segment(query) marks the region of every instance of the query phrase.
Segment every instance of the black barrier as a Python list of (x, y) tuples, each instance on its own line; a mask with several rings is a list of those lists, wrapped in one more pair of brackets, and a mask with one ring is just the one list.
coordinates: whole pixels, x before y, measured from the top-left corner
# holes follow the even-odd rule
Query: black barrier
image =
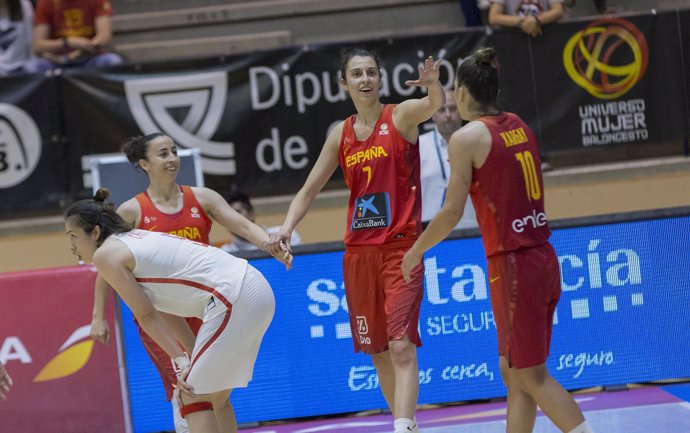
[(29, 75), (1, 78), (0, 83), (0, 215), (16, 215), (38, 213), (56, 209), (67, 194), (67, 188), (61, 126), (61, 107), (58, 101), (58, 93), (57, 78)]
[[(9, 130), (28, 131), (2, 113), (21, 110), (38, 125), (43, 150), (31, 173), (19, 182), (11, 182), (25, 166), (15, 162), (22, 152), (7, 150), (17, 146), (0, 141), (0, 216), (56, 208), (62, 198), (84, 196), (89, 190), (82, 177), (82, 158), (86, 155), (116, 152), (129, 136), (162, 131), (174, 138), (180, 147), (201, 149), (206, 185), (223, 194), (236, 187), (254, 197), (294, 193), (304, 182), (331, 127), (355, 110), (338, 82), (339, 51), (346, 44), (326, 44), (272, 50), (205, 60), (124, 66), (102, 71), (70, 70), (57, 77), (17, 77), (0, 79), (0, 119)], [(689, 45), (690, 10), (566, 22), (546, 27), (542, 36), (533, 39), (511, 28), (485, 35), (484, 29), (367, 41), (360, 44), (378, 51), (384, 60), (381, 95), (386, 103), (424, 95), (420, 89), (406, 87), (403, 82), (417, 77), (417, 64), (429, 55), (444, 59), (441, 80), (446, 87), (452, 88), (455, 68), (462, 59), (482, 45), (495, 45), (501, 62), (502, 100), (506, 109), (520, 114), (537, 133), (544, 155), (566, 151), (584, 153), (591, 149), (635, 147), (654, 155), (654, 146), (661, 142), (688, 140), (690, 125), (687, 93), (690, 61), (685, 53)], [(327, 188), (343, 187), (339, 169)], [(10, 133), (0, 136), (6, 142)]]

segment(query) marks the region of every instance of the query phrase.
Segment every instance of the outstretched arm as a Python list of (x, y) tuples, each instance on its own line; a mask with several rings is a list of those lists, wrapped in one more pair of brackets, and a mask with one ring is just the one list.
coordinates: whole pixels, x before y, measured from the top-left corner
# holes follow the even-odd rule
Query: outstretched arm
[(429, 56), (419, 68), (419, 78), (416, 80), (408, 80), (405, 84), (409, 86), (415, 86), (427, 88), (428, 92), (424, 98), (418, 99), (408, 99), (399, 104), (395, 109), (393, 115), (393, 120), (396, 127), (408, 141), (413, 142), (417, 139), (417, 128), (419, 124), (424, 122), (431, 118), (441, 107), (445, 101), (445, 92), (439, 81), (439, 68), (440, 60), (434, 62), (433, 57)]
[(290, 251), (290, 240), (294, 229), (299, 222), (303, 219), (314, 200), (323, 187), (332, 175), (338, 165), (338, 149), (340, 141), (342, 135), (343, 123), (341, 122), (333, 129), (327, 138), (319, 156), (304, 185), (299, 191), (293, 199), (290, 206), (284, 222), (279, 231), (271, 234), (270, 237), (269, 248), (273, 254), (279, 253), (284, 246)]
[(291, 269), (292, 257), (290, 253), (285, 248), (275, 252), (269, 249), (269, 236), (264, 229), (243, 216), (233, 209), (222, 196), (215, 191), (208, 188), (200, 188), (196, 187), (192, 189), (197, 199), (211, 217), (232, 233), (250, 241), (260, 249), (269, 252), (278, 260), (285, 265), (287, 269)]
[(462, 217), (472, 181), (472, 172), (475, 157), (481, 147), (491, 145), (485, 141), (491, 139), (484, 125), (479, 122), (472, 122), (454, 133), (451, 137), (449, 143), (449, 156), (451, 171), (446, 198), (443, 206), (404, 257), (401, 268), (404, 278), (409, 282), (412, 270), (420, 263), (423, 253), (447, 237)]

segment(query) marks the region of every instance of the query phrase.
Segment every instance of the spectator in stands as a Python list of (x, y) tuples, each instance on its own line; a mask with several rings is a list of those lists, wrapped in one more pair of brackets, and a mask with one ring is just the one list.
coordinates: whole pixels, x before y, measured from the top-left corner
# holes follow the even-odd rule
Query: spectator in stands
[(460, 0), (460, 5), (462, 9), (466, 24), (467, 27), (474, 27), (482, 25), (482, 16), (479, 9), (478, 4), (478, 0)]
[(12, 380), (3, 363), (0, 361), (0, 401), (5, 400), (9, 392), (9, 391), (13, 384)]
[(27, 64), (28, 72), (44, 72), (54, 68), (77, 67), (95, 68), (121, 64), (124, 60), (118, 55), (107, 50), (112, 38), (112, 25), (111, 21), (112, 9), (109, 0), (38, 0), (34, 19), (33, 40), (33, 50), (39, 57)]
[[(432, 130), (419, 136), (420, 165), (422, 196), (422, 225), (424, 229), (441, 208), (445, 199), (450, 173), (450, 167), (448, 159), (448, 142), (452, 134), (461, 127), (463, 122), (459, 115), (453, 90), (446, 90), (445, 103), (432, 117), (434, 125)], [(474, 228), (478, 226), (474, 209), (471, 202), (467, 201), (462, 218), (454, 229), (469, 228)]]
[[(238, 213), (252, 222), (255, 222), (255, 215), (254, 208), (248, 196), (239, 192), (231, 192), (226, 198), (229, 205)], [(234, 234), (234, 240), (221, 246), (222, 249), (229, 253), (246, 250), (253, 250), (257, 249), (256, 245), (241, 236)], [(294, 230), (290, 240), (290, 245), (297, 245), (301, 243), (301, 236)], [(262, 226), (268, 234), (280, 231), (280, 226), (266, 227)]]
[(489, 24), (492, 26), (513, 27), (518, 28), (532, 37), (536, 37), (541, 35), (543, 26), (559, 21), (562, 17), (564, 13), (564, 9), (563, 0), (491, 0), (491, 6), (489, 12)]
[(23, 72), (26, 62), (30, 60), (32, 56), (32, 26), (33, 8), (29, 0), (0, 0), (0, 76)]
[[(615, 8), (607, 5), (607, 0), (592, 0), (596, 8), (598, 13), (603, 14), (615, 13)], [(576, 5), (576, 0), (564, 0), (564, 5), (568, 8), (572, 8)]]

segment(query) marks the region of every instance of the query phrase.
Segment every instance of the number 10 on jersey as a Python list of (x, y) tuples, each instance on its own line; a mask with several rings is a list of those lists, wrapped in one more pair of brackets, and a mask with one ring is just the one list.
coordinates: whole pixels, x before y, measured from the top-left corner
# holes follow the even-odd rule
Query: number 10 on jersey
[(538, 200), (541, 198), (541, 191), (536, 169), (534, 159), (530, 151), (525, 151), (523, 152), (519, 152), (515, 154), (516, 158), (520, 163), (521, 165), (526, 186), (527, 195), (529, 201)]

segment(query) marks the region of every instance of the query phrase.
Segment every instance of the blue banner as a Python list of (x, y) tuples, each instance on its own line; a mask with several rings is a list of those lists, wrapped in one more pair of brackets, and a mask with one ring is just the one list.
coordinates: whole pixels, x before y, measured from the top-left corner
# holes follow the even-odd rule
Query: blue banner
[[(559, 229), (551, 237), (561, 265), (563, 293), (555, 315), (551, 355), (547, 364), (552, 375), (568, 389), (690, 377), (690, 309), (690, 216)], [(275, 318), (264, 340), (249, 388), (234, 390), (231, 397), (240, 423), (348, 412), (385, 407), (373, 365), (367, 355), (353, 353), (342, 275), (342, 251), (297, 255), (293, 270), (287, 272), (273, 259), (254, 259), (251, 263), (264, 274), (274, 289), (277, 305)], [(498, 365), (496, 331), (489, 297), (486, 263), (480, 237), (446, 240), (425, 254), (425, 293), (419, 324), (423, 345), (419, 350), (420, 404), (465, 401), (506, 395)], [(151, 432), (172, 427), (171, 413), (157, 375), (142, 347), (125, 306), (124, 333), (134, 432)]]

